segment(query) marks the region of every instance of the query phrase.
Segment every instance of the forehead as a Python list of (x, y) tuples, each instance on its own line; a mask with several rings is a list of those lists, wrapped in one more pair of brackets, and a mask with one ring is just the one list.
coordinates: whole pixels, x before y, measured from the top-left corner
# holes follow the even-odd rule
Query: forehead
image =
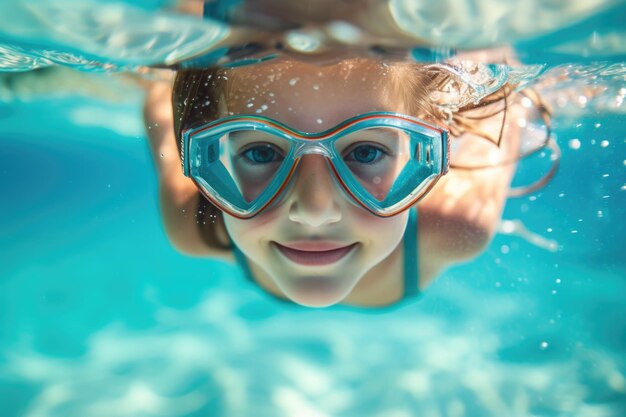
[(373, 111), (387, 111), (403, 113), (405, 107), (397, 92), (400, 88), (397, 70), (389, 65), (373, 61), (343, 61), (329, 66), (321, 66), (293, 61), (281, 61), (258, 66), (243, 67), (232, 71), (228, 87), (224, 93), (222, 114), (257, 114), (272, 118), (300, 130), (315, 132), (329, 128), (352, 116)]

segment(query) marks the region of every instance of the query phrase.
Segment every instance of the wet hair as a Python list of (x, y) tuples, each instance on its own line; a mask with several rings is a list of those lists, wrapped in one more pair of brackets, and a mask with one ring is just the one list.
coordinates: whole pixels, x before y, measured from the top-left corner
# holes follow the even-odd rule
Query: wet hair
[[(416, 117), (438, 121), (448, 126), (452, 137), (461, 135), (466, 132), (471, 132), (494, 142), (499, 142), (502, 136), (502, 129), (497, 139), (487, 132), (481, 132), (474, 127), (483, 119), (502, 113), (506, 115), (507, 99), (515, 87), (507, 84), (477, 103), (472, 101), (467, 104), (449, 103), (450, 91), (455, 91), (458, 97), (461, 83), (451, 73), (440, 68), (411, 63), (398, 63), (388, 64), (382, 61), (354, 60), (340, 63), (344, 75), (348, 77), (355, 64), (375, 66), (377, 70), (385, 69), (390, 77), (378, 81), (388, 95), (400, 99), (405, 106), (408, 114)], [(174, 115), (174, 127), (179, 153), (183, 129), (212, 121), (223, 116), (223, 100), (232, 94), (240, 76), (237, 69), (211, 67), (213, 68), (178, 71), (174, 84), (172, 100)], [(232, 249), (232, 242), (228, 241), (222, 212), (199, 192), (200, 196), (199, 200), (197, 222), (202, 239), (210, 248), (224, 250)], [(471, 117), (463, 117), (468, 113)]]

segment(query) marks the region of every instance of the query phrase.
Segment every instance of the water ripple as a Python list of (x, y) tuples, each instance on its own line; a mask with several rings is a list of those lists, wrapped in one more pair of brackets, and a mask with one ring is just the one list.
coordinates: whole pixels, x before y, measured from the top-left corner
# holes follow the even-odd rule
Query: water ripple
[(229, 30), (225, 25), (212, 21), (170, 13), (149, 11), (131, 5), (119, 3), (102, 3), (93, 1), (42, 0), (35, 2), (5, 2), (0, 4), (0, 70), (23, 71), (53, 64), (66, 65), (88, 71), (120, 69), (132, 69), (138, 66), (165, 65), (185, 59), (207, 50), (229, 35)]

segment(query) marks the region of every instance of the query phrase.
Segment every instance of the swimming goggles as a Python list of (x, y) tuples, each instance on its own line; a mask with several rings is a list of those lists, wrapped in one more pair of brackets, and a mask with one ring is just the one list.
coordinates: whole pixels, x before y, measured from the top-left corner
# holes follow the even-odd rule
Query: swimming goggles
[(353, 117), (330, 129), (317, 133), (300, 132), (268, 117), (249, 115), (229, 116), (198, 127), (186, 129), (181, 137), (181, 157), (184, 174), (195, 182), (203, 194), (222, 211), (239, 218), (250, 218), (277, 202), (285, 193), (303, 155), (319, 155), (325, 158), (342, 190), (356, 203), (377, 216), (386, 217), (395, 215), (410, 207), (428, 192), (441, 176), (449, 170), (449, 140), (447, 130), (409, 116), (394, 113), (376, 112)]

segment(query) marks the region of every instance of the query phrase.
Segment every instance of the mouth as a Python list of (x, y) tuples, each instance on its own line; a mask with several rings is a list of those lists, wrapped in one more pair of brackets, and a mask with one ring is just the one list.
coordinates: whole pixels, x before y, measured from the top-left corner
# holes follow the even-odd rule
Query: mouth
[(319, 243), (315, 244), (296, 244), (297, 248), (283, 245), (276, 242), (272, 242), (279, 252), (291, 261), (304, 266), (314, 266), (329, 265), (338, 262), (349, 254), (359, 243), (355, 243), (351, 245), (338, 247), (337, 245)]

